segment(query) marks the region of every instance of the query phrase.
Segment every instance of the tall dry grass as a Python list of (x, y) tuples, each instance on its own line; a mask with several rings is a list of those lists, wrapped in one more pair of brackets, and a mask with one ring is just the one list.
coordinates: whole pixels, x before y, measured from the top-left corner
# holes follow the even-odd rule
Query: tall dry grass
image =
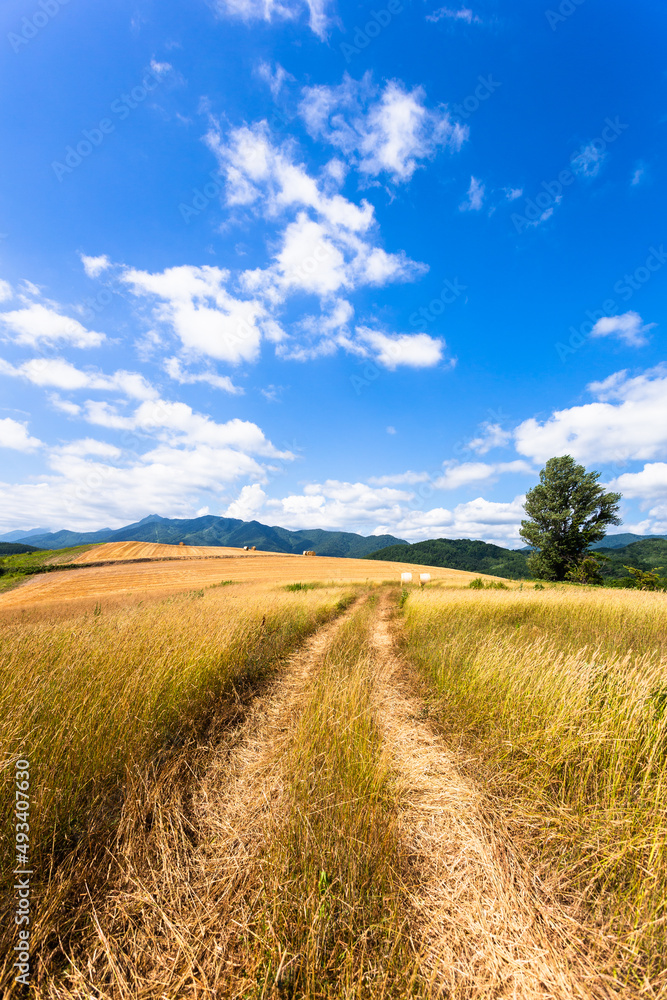
[(417, 980), (416, 963), (407, 918), (405, 847), (399, 833), (396, 788), (383, 745), (374, 696), (375, 674), (368, 634), (375, 615), (374, 595), (345, 623), (328, 650), (321, 669), (304, 703), (282, 764), (285, 781), (283, 807), (272, 819), (265, 852), (258, 862), (259, 896), (253, 919), (246, 931), (243, 983), (263, 983), (263, 989), (247, 996), (268, 996), (273, 981), (286, 996), (317, 998), (401, 998), (423, 995), (424, 983)]
[[(415, 961), (406, 920), (405, 855), (397, 824), (397, 792), (384, 755), (374, 699), (374, 672), (368, 639), (375, 610), (374, 596), (353, 610), (322, 648), (305, 649), (255, 705), (239, 736), (205, 757), (207, 766), (187, 793), (181, 773), (194, 757), (179, 753), (156, 779), (135, 781), (112, 852), (108, 884), (81, 907), (91, 915), (68, 951), (69, 964), (44, 983), (43, 996), (61, 1000), (146, 996), (171, 1000), (217, 996), (251, 1000), (306, 997), (333, 1000), (422, 996), (415, 980)], [(147, 809), (153, 818), (149, 829), (144, 821)]]
[(650, 982), (651, 996), (667, 996), (667, 803), (667, 606), (664, 595), (565, 588), (536, 592), (532, 590), (412, 593), (405, 604), (407, 650), (431, 683), (439, 716), (453, 740), (461, 741), (497, 795), (511, 808), (518, 830), (538, 862), (559, 868), (574, 897), (582, 900), (617, 947), (618, 974), (637, 990)]
[[(90, 866), (112, 840), (129, 780), (150, 762), (158, 767), (188, 746), (206, 738), (208, 730), (233, 715), (242, 690), (256, 686), (279, 661), (317, 627), (350, 602), (351, 591), (323, 590), (294, 594), (226, 587), (182, 594), (156, 604), (95, 613), (76, 618), (5, 626), (0, 634), (0, 660), (3, 682), (0, 692), (0, 740), (4, 778), (0, 804), (2, 823), (2, 889), (7, 890), (13, 878), (13, 784), (15, 759), (28, 758), (31, 764), (30, 857), (33, 896), (40, 901), (34, 911), (32, 952), (43, 960), (67, 933), (69, 904), (95, 875)], [(6, 977), (13, 944), (12, 890), (1, 893), (0, 931), (2, 946), (1, 976)]]

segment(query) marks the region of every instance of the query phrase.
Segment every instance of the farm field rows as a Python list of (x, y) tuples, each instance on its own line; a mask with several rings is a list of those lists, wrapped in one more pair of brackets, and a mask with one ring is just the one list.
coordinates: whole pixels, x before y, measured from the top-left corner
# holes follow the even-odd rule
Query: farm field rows
[[(661, 799), (667, 773), (667, 612), (663, 595), (578, 588), (473, 590), (469, 574), (444, 571), (426, 590), (383, 583), (407, 567), (365, 561), (246, 555), (223, 559), (117, 565), (53, 574), (42, 581), (59, 594), (28, 604), (34, 613), (8, 619), (0, 634), (3, 676), (0, 733), (9, 761), (28, 756), (34, 769), (30, 861), (35, 871), (32, 936), (34, 996), (61, 1000), (204, 997), (372, 1000), (394, 998), (667, 998), (663, 907), (667, 886), (667, 812)], [(2, 931), (1, 981), (9, 998), (12, 936)], [(138, 569), (145, 571), (139, 604), (121, 589)], [(81, 577), (90, 579), (87, 593), (62, 599)], [(31, 599), (36, 580), (2, 597)]]

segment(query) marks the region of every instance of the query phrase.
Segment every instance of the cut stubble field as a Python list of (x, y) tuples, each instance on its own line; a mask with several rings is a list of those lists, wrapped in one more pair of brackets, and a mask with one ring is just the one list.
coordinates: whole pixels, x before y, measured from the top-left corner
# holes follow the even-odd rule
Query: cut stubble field
[[(556, 998), (667, 997), (664, 899), (667, 885), (667, 815), (661, 799), (667, 773), (667, 613), (662, 595), (577, 588), (469, 590), (471, 574), (436, 570), (428, 589), (397, 587), (401, 564), (233, 552), (230, 558), (194, 558), (181, 547), (179, 561), (115, 565), (52, 574), (8, 593), (0, 651), (4, 679), (0, 731), (10, 778), (17, 757), (30, 757), (34, 774), (31, 861), (35, 874), (31, 931), (32, 995), (57, 1000), (131, 998), (365, 998)], [(12, 996), (11, 893), (1, 915), (3, 996)], [(141, 558), (135, 554), (103, 547), (114, 559)], [(101, 562), (99, 549), (81, 558)]]

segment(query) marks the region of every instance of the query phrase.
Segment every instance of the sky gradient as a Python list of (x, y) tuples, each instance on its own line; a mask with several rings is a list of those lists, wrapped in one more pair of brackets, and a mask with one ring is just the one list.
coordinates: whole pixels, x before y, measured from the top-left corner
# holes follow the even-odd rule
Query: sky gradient
[(664, 176), (667, 112), (664, 4), (564, 0), (550, 8), (526, 2), (441, 6), (425, 0), (371, 4), (295, 0), (133, 1), (6, 0), (0, 13), (2, 174), (0, 186), (0, 530), (118, 527), (152, 513), (176, 518), (215, 513), (295, 528), (316, 527), (391, 534), (413, 541), (431, 537), (477, 538), (517, 547), (523, 497), (548, 457), (569, 452), (622, 494), (623, 531), (667, 534), (667, 387), (663, 307), (667, 277)]

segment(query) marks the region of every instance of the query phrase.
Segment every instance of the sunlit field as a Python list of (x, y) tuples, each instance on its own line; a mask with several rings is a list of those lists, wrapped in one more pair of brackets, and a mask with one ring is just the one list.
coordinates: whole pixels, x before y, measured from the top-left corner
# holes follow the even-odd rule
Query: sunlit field
[[(33, 781), (30, 820), (31, 865), (38, 874), (32, 884), (42, 898), (33, 940), (36, 947), (47, 948), (54, 909), (68, 900), (73, 885), (85, 877), (86, 854), (76, 854), (113, 836), (128, 776), (152, 762), (157, 762), (202, 739), (228, 720), (244, 690), (253, 687), (311, 632), (347, 605), (353, 591), (321, 588), (296, 592), (258, 590), (253, 592), (224, 583), (217, 587), (174, 595), (164, 601), (105, 612), (99, 607), (77, 619), (49, 620), (5, 626), (0, 634), (0, 659), (3, 681), (0, 697), (0, 740), (5, 760), (29, 759)], [(13, 770), (6, 770), (2, 798), (3, 830), (13, 824)], [(13, 843), (3, 838), (3, 878), (11, 880)], [(2, 928), (10, 926), (7, 910), (2, 913)]]
[(568, 886), (617, 942), (619, 969), (630, 970), (636, 987), (647, 977), (661, 983), (667, 944), (665, 903), (667, 886), (667, 604), (662, 594), (566, 587), (541, 590), (487, 590), (411, 593), (405, 604), (406, 652), (430, 684), (436, 716), (452, 739), (462, 742), (474, 770), (479, 765), (489, 787), (512, 811), (522, 836), (540, 863), (564, 871)]

